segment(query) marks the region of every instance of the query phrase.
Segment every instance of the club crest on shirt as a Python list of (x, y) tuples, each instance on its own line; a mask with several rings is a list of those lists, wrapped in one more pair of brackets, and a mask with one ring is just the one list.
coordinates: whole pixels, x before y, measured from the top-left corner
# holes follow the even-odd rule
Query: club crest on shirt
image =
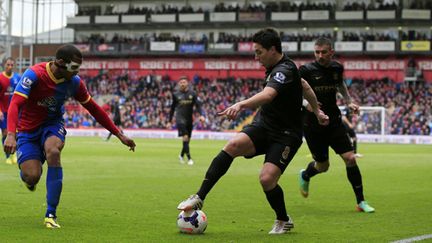
[(5, 94), (10, 95), (12, 95), (14, 91), (14, 88), (12, 86), (8, 86), (7, 91), (6, 90)]
[(286, 146), (282, 154), (282, 157), (285, 161), (288, 157), (290, 152), (290, 147), (288, 146)]
[(280, 83), (285, 83), (286, 76), (281, 72), (276, 72), (273, 78), (275, 80)]
[(26, 77), (24, 77), (22, 81), (21, 86), (25, 89), (29, 89), (31, 86), (33, 82), (32, 80)]

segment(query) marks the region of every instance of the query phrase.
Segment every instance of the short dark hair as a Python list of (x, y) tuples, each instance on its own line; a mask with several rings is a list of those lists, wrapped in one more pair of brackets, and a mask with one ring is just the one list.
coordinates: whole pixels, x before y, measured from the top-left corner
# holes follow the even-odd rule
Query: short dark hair
[(273, 46), (274, 46), (277, 52), (282, 53), (282, 49), (280, 36), (277, 30), (273, 28), (269, 27), (268, 27), (261, 30), (254, 34), (252, 39), (254, 43), (257, 43), (267, 50), (268, 50)]
[(73, 45), (69, 44), (65, 45), (64, 45), (58, 48), (56, 52), (56, 59), (61, 59), (65, 61), (65, 63), (70, 63), (74, 57), (82, 58), (82, 56), (81, 52), (78, 48)]
[(314, 45), (321, 46), (327, 45), (330, 46), (331, 49), (333, 49), (333, 44), (332, 40), (328, 39), (330, 38), (322, 37), (318, 37), (320, 38), (316, 39)]
[(7, 61), (11, 60), (11, 61), (15, 62), (15, 59), (11, 57), (8, 57), (4, 59), (2, 63), (4, 67), (4, 65), (5, 65)]
[(181, 77), (177, 80), (179, 81), (184, 80), (189, 81), (187, 77), (188, 76), (180, 76)]

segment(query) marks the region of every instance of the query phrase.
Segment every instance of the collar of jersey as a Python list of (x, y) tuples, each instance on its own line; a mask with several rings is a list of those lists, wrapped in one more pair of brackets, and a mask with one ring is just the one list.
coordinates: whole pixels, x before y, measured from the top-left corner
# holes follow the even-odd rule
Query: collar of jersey
[(4, 71), (2, 72), (5, 77), (10, 79), (13, 75), (13, 71), (9, 77), (5, 71)]
[(275, 67), (279, 64), (285, 61), (286, 57), (285, 54), (282, 54), (282, 58), (274, 65), (268, 69), (266, 69), (266, 73), (271, 73), (271, 72), (274, 68)]
[(59, 79), (55, 78), (55, 77), (50, 68), (50, 63), (54, 63), (52, 62), (47, 62), (46, 67), (47, 72), (49, 76), (52, 80), (54, 82), (57, 84), (58, 84), (65, 81), (65, 79), (63, 78)]

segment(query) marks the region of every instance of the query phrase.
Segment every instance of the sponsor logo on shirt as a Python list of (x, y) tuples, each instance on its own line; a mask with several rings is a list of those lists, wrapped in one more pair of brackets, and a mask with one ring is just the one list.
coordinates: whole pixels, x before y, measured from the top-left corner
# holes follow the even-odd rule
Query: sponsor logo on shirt
[(47, 107), (49, 110), (54, 111), (56, 110), (57, 101), (56, 101), (55, 97), (51, 96), (49, 97), (47, 97), (42, 100), (37, 103), (40, 106)]

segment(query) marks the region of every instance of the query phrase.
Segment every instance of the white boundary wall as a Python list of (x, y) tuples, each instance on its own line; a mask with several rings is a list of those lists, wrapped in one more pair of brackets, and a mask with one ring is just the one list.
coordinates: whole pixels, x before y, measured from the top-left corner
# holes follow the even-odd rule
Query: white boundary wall
[[(383, 143), (406, 144), (428, 144), (432, 145), (432, 136), (425, 136), (403, 135), (377, 135), (357, 134), (358, 140), (359, 142), (368, 143)], [(178, 137), (176, 130), (163, 130), (141, 129), (127, 129), (123, 131), (129, 136), (135, 138), (156, 138), (173, 139)], [(192, 136), (193, 139), (203, 139), (224, 140), (228, 140), (234, 136), (237, 132), (222, 132), (200, 131), (193, 131)], [(67, 129), (67, 136), (92, 136), (105, 137), (108, 135), (108, 131), (104, 129), (74, 129), (71, 128)]]

